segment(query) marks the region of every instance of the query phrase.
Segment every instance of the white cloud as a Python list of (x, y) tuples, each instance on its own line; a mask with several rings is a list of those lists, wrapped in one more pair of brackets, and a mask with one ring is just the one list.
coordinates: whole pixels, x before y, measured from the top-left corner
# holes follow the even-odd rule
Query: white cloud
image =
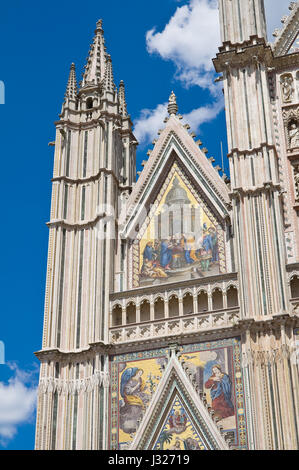
[[(168, 115), (167, 110), (167, 103), (160, 104), (153, 110), (146, 109), (142, 110), (139, 117), (135, 122), (134, 134), (141, 144), (147, 143), (156, 138), (158, 130), (163, 127), (164, 118)], [(217, 116), (224, 106), (222, 97), (219, 97), (218, 99), (207, 105), (195, 109), (188, 113), (183, 115), (183, 123), (188, 123), (193, 131), (198, 132), (202, 123), (205, 123), (210, 121), (217, 117)]]
[(206, 106), (203, 106), (193, 110), (189, 113), (184, 115), (184, 121), (189, 124), (192, 130), (199, 133), (200, 125), (206, 123), (216, 118), (217, 116), (222, 110), (224, 106), (223, 99), (219, 99)]
[(214, 70), (212, 60), (211, 60), (217, 51), (220, 43), (220, 33), (218, 13), (218, 2), (215, 0), (190, 0), (188, 4), (177, 8), (162, 32), (156, 32), (155, 27), (146, 33), (146, 38), (147, 48), (150, 53), (157, 53), (165, 60), (172, 60), (176, 65), (177, 69), (176, 78), (180, 79), (185, 86), (198, 85), (204, 88), (213, 89), (213, 82)]
[(0, 382), (0, 443), (4, 446), (6, 446), (9, 440), (13, 439), (17, 432), (17, 427), (26, 422), (30, 422), (33, 417), (36, 404), (36, 399), (37, 391), (35, 386), (31, 383), (34, 372), (29, 373), (22, 371), (15, 365), (10, 365), (10, 368), (14, 371), (14, 375), (9, 379), (7, 384)]
[(151, 110), (147, 109), (143, 109), (140, 114), (139, 118), (135, 121), (134, 134), (140, 143), (148, 142), (156, 136), (158, 131), (163, 125), (164, 118), (167, 116), (167, 103), (159, 104), (155, 109)]
[[(198, 132), (200, 125), (214, 119), (224, 107), (224, 103), (220, 86), (214, 83), (215, 73), (212, 58), (216, 55), (220, 42), (220, 34), (218, 0), (190, 0), (183, 5), (178, 7), (162, 31), (158, 33), (154, 27), (146, 33), (146, 42), (149, 53), (160, 55), (162, 59), (172, 61), (176, 66), (175, 78), (185, 87), (196, 86), (209, 90), (211, 97), (210, 103), (193, 110), (184, 116), (194, 131)], [(135, 134), (141, 144), (147, 143), (157, 134), (157, 130), (163, 125), (163, 119), (167, 115), (166, 104), (160, 104), (153, 110), (146, 109), (142, 110), (139, 117), (135, 122)], [(271, 39), (271, 34), (275, 27), (281, 27), (280, 20), (282, 15), (287, 13), (288, 0), (265, 0), (269, 39)]]
[[(220, 42), (218, 11), (218, 0), (191, 0), (186, 4), (177, 8), (174, 14), (161, 32), (156, 32), (155, 27), (146, 33), (146, 42), (149, 53), (157, 53), (165, 60), (172, 60), (176, 66), (175, 78), (185, 87), (198, 86), (211, 92), (212, 102), (208, 105), (195, 109), (183, 117), (192, 126), (193, 131), (198, 131), (201, 124), (215, 118), (224, 105), (220, 87), (214, 84), (215, 74), (212, 61)], [(158, 129), (163, 126), (163, 121), (167, 113), (167, 104), (160, 104), (153, 110), (146, 109), (142, 110), (139, 117), (135, 122), (135, 128), (134, 132), (138, 140), (142, 143), (146, 143), (156, 136)]]

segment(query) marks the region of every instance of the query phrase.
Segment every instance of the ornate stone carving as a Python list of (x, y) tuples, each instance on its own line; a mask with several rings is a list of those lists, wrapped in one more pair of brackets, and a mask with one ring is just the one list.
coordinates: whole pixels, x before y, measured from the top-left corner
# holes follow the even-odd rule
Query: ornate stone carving
[(291, 149), (298, 148), (299, 148), (299, 130), (298, 123), (294, 122), (290, 124), (289, 135), (289, 145)]
[(294, 82), (293, 78), (291, 74), (286, 74), (281, 77), (281, 87), (283, 102), (286, 103), (290, 103), (293, 101), (294, 95)]
[[(298, 202), (299, 202), (299, 165), (295, 166), (297, 167), (294, 167), (294, 179), (295, 197), (295, 201)], [(298, 141), (299, 139), (299, 129), (297, 129), (298, 131)]]
[(293, 105), (289, 107), (284, 109), (282, 113), (284, 122), (285, 132), (287, 142), (287, 146), (291, 151), (295, 148), (299, 148), (299, 105)]

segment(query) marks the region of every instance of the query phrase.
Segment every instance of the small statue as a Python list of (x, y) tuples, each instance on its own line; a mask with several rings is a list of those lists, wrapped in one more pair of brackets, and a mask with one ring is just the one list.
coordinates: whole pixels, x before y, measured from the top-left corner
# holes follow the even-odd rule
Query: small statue
[(282, 77), (281, 82), (282, 91), (283, 99), (284, 102), (287, 103), (291, 102), (293, 99), (294, 89), (293, 84), (293, 80), (292, 76), (287, 76), (289, 75)]
[(289, 145), (291, 149), (298, 148), (299, 146), (299, 131), (298, 126), (296, 123), (292, 123), (290, 127), (289, 134), (289, 139), (290, 145)]
[(176, 97), (173, 91), (172, 90), (170, 97), (169, 96), (168, 107), (168, 111), (169, 115), (173, 114), (176, 115), (178, 111), (178, 105), (177, 107)]

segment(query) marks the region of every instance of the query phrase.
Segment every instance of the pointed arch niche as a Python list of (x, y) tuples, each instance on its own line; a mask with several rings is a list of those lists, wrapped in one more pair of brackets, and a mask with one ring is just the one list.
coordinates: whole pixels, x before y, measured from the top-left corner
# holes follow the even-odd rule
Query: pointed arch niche
[(201, 278), (226, 272), (224, 233), (224, 222), (217, 219), (212, 209), (203, 198), (199, 189), (197, 191), (176, 160), (174, 161), (167, 176), (150, 209), (149, 213), (140, 229), (136, 240), (133, 245), (133, 287), (140, 287)]

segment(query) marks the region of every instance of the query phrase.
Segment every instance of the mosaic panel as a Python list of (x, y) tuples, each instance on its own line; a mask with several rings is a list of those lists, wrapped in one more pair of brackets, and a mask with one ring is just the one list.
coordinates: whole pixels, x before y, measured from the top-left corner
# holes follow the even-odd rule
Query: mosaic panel
[(163, 367), (168, 362), (168, 349), (161, 349), (159, 350), (149, 351), (116, 356), (115, 355), (110, 365), (111, 386), (110, 407), (110, 447), (112, 450), (119, 449), (127, 449), (133, 440), (140, 423), (156, 389), (158, 383), (162, 375)]
[(199, 196), (178, 165), (174, 164), (147, 218), (140, 231), (139, 238), (134, 244), (133, 265), (133, 287), (159, 284), (167, 282), (174, 282), (214, 275), (225, 272), (225, 259), (223, 231), (216, 218)]
[(181, 347), (181, 358), (189, 369), (193, 371), (201, 391), (205, 393), (208, 401), (224, 430), (231, 433), (236, 448), (247, 449), (246, 411), (245, 407), (244, 388), (241, 364), (241, 347), (239, 339), (233, 338), (217, 341), (188, 345)]
[(162, 450), (206, 450), (206, 447), (188, 412), (177, 395), (173, 401), (173, 402), (169, 412), (163, 424), (163, 426), (155, 443), (153, 449)]

